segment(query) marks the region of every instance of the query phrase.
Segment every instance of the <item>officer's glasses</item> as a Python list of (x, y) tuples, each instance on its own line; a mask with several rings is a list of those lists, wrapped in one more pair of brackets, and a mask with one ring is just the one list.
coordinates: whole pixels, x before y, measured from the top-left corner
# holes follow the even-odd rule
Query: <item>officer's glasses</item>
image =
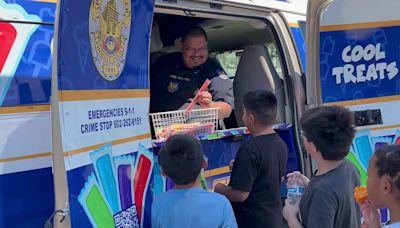
[(189, 54), (204, 53), (208, 51), (208, 47), (202, 47), (197, 49), (195, 48), (187, 47), (189, 48), (184, 48), (185, 52), (189, 53)]

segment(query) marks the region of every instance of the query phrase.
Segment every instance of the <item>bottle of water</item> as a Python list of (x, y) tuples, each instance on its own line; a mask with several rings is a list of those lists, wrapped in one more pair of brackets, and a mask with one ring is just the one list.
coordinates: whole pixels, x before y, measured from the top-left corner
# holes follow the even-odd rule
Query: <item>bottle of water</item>
[(287, 198), (290, 204), (293, 205), (297, 203), (301, 198), (304, 190), (304, 186), (302, 182), (300, 181), (296, 175), (294, 175), (290, 183), (288, 181), (287, 186)]

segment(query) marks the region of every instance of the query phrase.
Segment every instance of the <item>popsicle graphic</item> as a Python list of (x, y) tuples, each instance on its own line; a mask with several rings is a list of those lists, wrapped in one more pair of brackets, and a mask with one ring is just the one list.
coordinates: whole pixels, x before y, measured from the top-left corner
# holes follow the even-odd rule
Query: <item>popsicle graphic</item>
[[(0, 72), (1, 72), (3, 68), (9, 53), (15, 41), (17, 34), (17, 32), (15, 28), (9, 23), (3, 22), (5, 23), (0, 23), (0, 43), (2, 44), (2, 48), (0, 50)], [(1, 17), (0, 20), (2, 19)]]
[(128, 156), (124, 156), (114, 159), (115, 166), (117, 171), (117, 175), (119, 191), (120, 200), (121, 204), (121, 208), (124, 210), (132, 206), (134, 202), (134, 196), (132, 193), (133, 191), (132, 184), (134, 176), (135, 157), (130, 155)]
[(154, 162), (155, 162), (153, 171), (154, 173), (153, 178), (153, 188), (154, 196), (156, 196), (160, 194), (165, 191), (166, 187), (166, 178), (161, 175), (161, 168), (157, 161), (157, 158), (154, 158)]
[(143, 212), (145, 205), (146, 194), (148, 190), (154, 164), (153, 163), (152, 154), (147, 148), (140, 144), (136, 156), (132, 155), (124, 155), (113, 158), (112, 153), (112, 144), (107, 144), (89, 154), (92, 161), (94, 170), (88, 179), (78, 198), (89, 219), (94, 227), (112, 227), (130, 224), (129, 227), (139, 227), (143, 227)]
[(94, 151), (90, 155), (91, 160), (92, 160), (96, 175), (110, 207), (112, 214), (115, 214), (121, 210), (120, 205), (119, 192), (117, 182), (115, 176), (115, 171), (114, 166), (112, 160), (111, 148), (112, 148), (111, 144), (108, 144)]
[(388, 136), (374, 136), (376, 137), (371, 137), (372, 147), (374, 151), (375, 151), (385, 146), (392, 144), (393, 138), (394, 137)]
[(114, 227), (114, 219), (110, 209), (107, 203), (105, 198), (104, 198), (99, 185), (93, 172), (88, 178), (87, 183), (86, 181), (85, 186), (78, 197), (78, 200), (81, 205), (86, 213), (93, 227), (103, 228)]
[(360, 132), (357, 132), (355, 138), (354, 142), (355, 144), (355, 148), (356, 150), (362, 165), (363, 165), (364, 169), (367, 169), (368, 165), (368, 162), (373, 153), (372, 147), (371, 145), (370, 132), (368, 131), (364, 131)]
[(134, 184), (134, 198), (138, 213), (140, 225), (143, 227), (143, 217), (144, 201), (146, 197), (146, 194), (150, 179), (150, 176), (153, 168), (153, 164), (152, 155), (150, 151), (141, 144), (139, 144), (139, 147), (136, 162), (136, 171), (133, 186)]
[(367, 177), (367, 173), (365, 169), (361, 164), (358, 159), (358, 157), (357, 159), (352, 151), (348, 154), (347, 159), (348, 159), (354, 164), (360, 173), (361, 179), (361, 183), (362, 185), (366, 185)]
[(204, 169), (201, 169), (200, 178), (201, 185), (204, 190), (208, 190), (208, 186), (206, 181), (205, 178), (204, 173)]
[(398, 128), (398, 131), (397, 129), (393, 140), (393, 144), (400, 144), (400, 131)]

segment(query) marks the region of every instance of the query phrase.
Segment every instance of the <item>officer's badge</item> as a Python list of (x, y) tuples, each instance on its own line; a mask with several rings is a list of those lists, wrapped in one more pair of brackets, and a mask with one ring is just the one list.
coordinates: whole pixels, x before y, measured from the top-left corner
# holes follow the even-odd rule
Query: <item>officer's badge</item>
[(107, 80), (111, 81), (116, 79), (120, 76), (125, 64), (126, 55), (130, 32), (131, 18), (131, 0), (92, 0), (90, 9), (89, 20), (89, 35), (92, 53), (95, 65), (99, 73)]
[(170, 82), (167, 88), (168, 92), (173, 93), (177, 91), (179, 87), (179, 83), (175, 82)]

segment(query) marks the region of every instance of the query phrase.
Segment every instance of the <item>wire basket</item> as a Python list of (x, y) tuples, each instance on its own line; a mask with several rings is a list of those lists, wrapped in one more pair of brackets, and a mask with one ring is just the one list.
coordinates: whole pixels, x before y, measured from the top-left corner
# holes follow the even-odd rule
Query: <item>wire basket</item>
[(158, 141), (164, 141), (170, 136), (178, 134), (186, 134), (191, 135), (196, 137), (199, 136), (214, 133), (216, 129), (217, 125), (218, 117), (218, 108), (210, 108), (206, 109), (194, 109), (188, 113), (183, 110), (164, 112), (155, 113), (149, 114), (151, 117), (155, 134)]

